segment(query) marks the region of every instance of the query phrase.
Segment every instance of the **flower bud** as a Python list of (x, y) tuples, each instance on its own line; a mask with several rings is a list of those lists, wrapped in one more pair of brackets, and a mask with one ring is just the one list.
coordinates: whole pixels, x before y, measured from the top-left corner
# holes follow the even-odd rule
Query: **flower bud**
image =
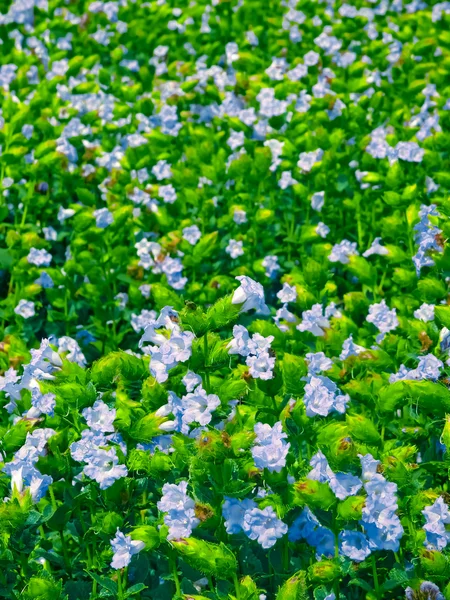
[(331, 582), (338, 578), (340, 574), (340, 570), (339, 565), (334, 562), (330, 560), (324, 560), (314, 563), (308, 570), (308, 574), (311, 580), (324, 583)]

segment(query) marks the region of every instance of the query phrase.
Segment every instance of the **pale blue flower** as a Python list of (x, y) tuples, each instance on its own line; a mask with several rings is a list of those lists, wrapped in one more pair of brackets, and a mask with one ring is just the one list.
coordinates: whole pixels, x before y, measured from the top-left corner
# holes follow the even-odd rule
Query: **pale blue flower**
[(225, 527), (228, 534), (236, 534), (243, 530), (244, 518), (245, 513), (250, 510), (257, 507), (257, 505), (253, 500), (249, 499), (239, 500), (225, 496), (223, 505), (222, 506), (222, 515), (225, 520)]
[(186, 241), (192, 245), (194, 245), (198, 242), (201, 237), (201, 232), (197, 225), (193, 225), (188, 227), (183, 228), (182, 232), (182, 236)]
[(52, 256), (49, 252), (44, 249), (31, 248), (27, 257), (28, 262), (37, 266), (49, 266), (52, 260)]
[(262, 510), (258, 508), (254, 508), (247, 511), (244, 516), (243, 530), (251, 540), (256, 540), (265, 549), (271, 548), (276, 542), (280, 538), (286, 534), (288, 530), (288, 526), (279, 519), (271, 505)]
[(227, 246), (225, 250), (229, 256), (233, 259), (235, 259), (244, 254), (243, 243), (243, 241), (239, 241), (232, 239), (230, 239)]
[(121, 569), (128, 566), (130, 564), (132, 556), (139, 553), (145, 546), (144, 542), (137, 540), (132, 540), (130, 536), (126, 536), (117, 528), (116, 536), (110, 542), (114, 553), (111, 565), (112, 569)]
[(237, 276), (236, 279), (240, 282), (240, 286), (235, 290), (232, 299), (232, 304), (242, 304), (241, 312), (246, 312), (252, 309), (255, 309), (257, 313), (264, 314), (269, 314), (269, 309), (265, 303), (264, 292), (262, 285), (246, 276)]
[(426, 522), (423, 528), (426, 532), (426, 539), (425, 544), (428, 549), (441, 551), (447, 546), (450, 540), (450, 532), (446, 530), (446, 525), (450, 524), (450, 513), (447, 505), (441, 496), (430, 506), (427, 506), (422, 512), (426, 520)]
[(125, 465), (121, 465), (117, 456), (115, 448), (107, 450), (100, 449), (92, 452), (86, 457), (87, 463), (84, 467), (83, 472), (87, 477), (96, 481), (99, 485), (100, 489), (105, 490), (114, 484), (116, 480), (127, 476), (128, 471)]
[(14, 312), (25, 319), (32, 318), (35, 314), (35, 303), (31, 301), (28, 301), (24, 299), (21, 299), (16, 307), (15, 306)]
[(349, 530), (345, 530), (339, 533), (339, 543), (340, 553), (354, 561), (359, 562), (364, 561), (371, 552), (366, 536), (361, 532)]
[(90, 428), (94, 431), (104, 433), (109, 432), (113, 432), (115, 429), (113, 424), (116, 417), (116, 409), (110, 409), (103, 401), (99, 399), (94, 404), (92, 407), (85, 408), (82, 412), (82, 414)]
[(435, 316), (435, 312), (434, 314), (435, 307), (433, 304), (429, 304), (423, 303), (420, 308), (414, 311), (414, 317), (424, 322), (434, 321)]
[(114, 219), (113, 215), (106, 207), (93, 211), (93, 215), (96, 220), (96, 227), (103, 229), (107, 227), (113, 223)]

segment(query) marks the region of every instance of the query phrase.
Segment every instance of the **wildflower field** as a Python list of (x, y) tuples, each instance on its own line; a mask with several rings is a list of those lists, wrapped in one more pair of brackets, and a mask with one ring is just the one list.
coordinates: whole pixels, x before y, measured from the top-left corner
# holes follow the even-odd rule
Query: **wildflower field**
[(0, 0), (0, 597), (9, 600), (401, 600), (450, 600), (450, 219), (450, 2), (416, 0), (15, 0)]

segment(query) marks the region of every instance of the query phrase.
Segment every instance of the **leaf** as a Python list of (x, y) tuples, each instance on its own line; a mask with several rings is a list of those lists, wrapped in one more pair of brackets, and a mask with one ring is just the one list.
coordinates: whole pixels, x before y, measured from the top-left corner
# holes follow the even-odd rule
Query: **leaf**
[(131, 531), (130, 535), (133, 540), (137, 540), (141, 541), (145, 543), (145, 550), (149, 551), (159, 546), (160, 540), (160, 535), (158, 531), (155, 527), (151, 526), (138, 526)]
[(308, 600), (309, 596), (306, 581), (306, 574), (304, 571), (300, 571), (288, 579), (279, 590), (276, 596), (276, 600)]
[(160, 310), (166, 306), (172, 306), (176, 310), (181, 310), (183, 307), (183, 301), (176, 292), (161, 284), (156, 283), (152, 285), (151, 290), (151, 294), (157, 309)]
[(118, 593), (118, 588), (117, 583), (110, 579), (106, 577), (100, 576), (93, 572), (87, 571), (87, 572), (99, 585), (107, 590), (116, 597)]
[(138, 593), (148, 588), (142, 583), (137, 583), (126, 590), (125, 595), (124, 593), (125, 598), (129, 597)]
[(7, 249), (0, 249), (0, 269), (4, 269), (7, 270), (12, 266), (13, 262), (13, 258)]
[(392, 384), (382, 387), (379, 393), (379, 406), (382, 411), (391, 412), (403, 404), (409, 399), (411, 404), (417, 406), (418, 408), (436, 415), (441, 416), (450, 411), (450, 390), (441, 383), (429, 381), (399, 381)]
[(102, 386), (107, 386), (115, 382), (121, 376), (130, 381), (137, 381), (148, 376), (148, 369), (146, 365), (140, 358), (122, 351), (113, 352), (103, 357), (94, 363), (91, 370), (91, 375), (93, 382)]
[(362, 414), (354, 415), (347, 414), (346, 419), (347, 425), (351, 436), (356, 440), (370, 444), (377, 445), (381, 443), (381, 437), (372, 420)]
[(304, 383), (301, 379), (307, 372), (307, 368), (303, 358), (291, 354), (285, 353), (282, 362), (282, 374), (285, 393), (294, 396), (299, 396), (303, 394), (304, 387)]
[(157, 435), (161, 434), (160, 426), (164, 419), (157, 417), (152, 413), (151, 413), (139, 419), (131, 428), (129, 432), (130, 437), (141, 442), (149, 442)]
[(236, 304), (231, 304), (232, 296), (228, 295), (220, 299), (207, 310), (206, 315), (206, 326), (208, 331), (213, 331), (224, 328), (229, 325), (236, 322), (240, 314), (240, 310), (241, 306)]
[(349, 581), (349, 585), (352, 585), (357, 586), (363, 589), (367, 592), (372, 592), (373, 588), (364, 580), (359, 578), (354, 578)]
[(450, 328), (450, 306), (436, 306), (435, 309), (435, 316), (438, 322), (443, 326)]
[(223, 543), (215, 544), (194, 538), (190, 538), (170, 542), (190, 566), (207, 575), (215, 577), (219, 579), (231, 579), (237, 570), (237, 561), (232, 551)]

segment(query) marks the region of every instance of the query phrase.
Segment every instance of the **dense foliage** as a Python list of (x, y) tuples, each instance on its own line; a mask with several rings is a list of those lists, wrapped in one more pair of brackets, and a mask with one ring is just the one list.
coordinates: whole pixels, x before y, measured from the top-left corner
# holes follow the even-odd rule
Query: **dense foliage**
[(446, 242), (450, 232), (450, 2), (389, 0), (191, 0), (114, 1), (0, 0), (0, 598), (29, 600), (166, 599), (293, 600), (450, 600), (450, 357), (450, 248)]

